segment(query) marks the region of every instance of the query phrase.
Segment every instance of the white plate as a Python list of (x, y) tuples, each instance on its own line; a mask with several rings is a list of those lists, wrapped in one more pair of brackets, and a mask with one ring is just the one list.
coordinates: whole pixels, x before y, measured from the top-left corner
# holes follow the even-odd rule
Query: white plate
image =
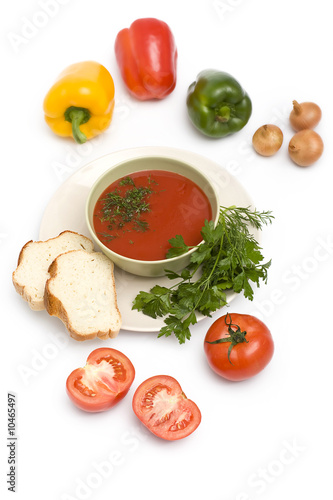
[[(83, 167), (66, 180), (55, 193), (47, 206), (41, 221), (39, 240), (46, 240), (55, 236), (65, 230), (71, 230), (90, 237), (85, 221), (85, 205), (87, 196), (92, 185), (103, 172), (120, 162), (129, 159), (150, 155), (174, 158), (178, 160), (188, 162), (200, 169), (212, 180), (219, 195), (221, 205), (227, 206), (234, 205), (247, 207), (253, 204), (248, 194), (238, 181), (226, 170), (218, 164), (200, 155), (183, 150), (165, 147), (141, 147), (114, 152), (95, 160)], [(148, 278), (136, 276), (115, 267), (115, 275), (117, 290), (118, 305), (121, 313), (123, 322), (122, 329), (131, 331), (152, 332), (159, 331), (164, 324), (162, 318), (154, 319), (132, 309), (132, 303), (136, 295), (141, 291), (147, 291), (157, 283), (163, 286), (169, 286), (174, 282), (165, 277), (159, 278)], [(235, 297), (236, 293), (228, 293), (228, 304)], [(199, 315), (198, 320), (204, 317)]]

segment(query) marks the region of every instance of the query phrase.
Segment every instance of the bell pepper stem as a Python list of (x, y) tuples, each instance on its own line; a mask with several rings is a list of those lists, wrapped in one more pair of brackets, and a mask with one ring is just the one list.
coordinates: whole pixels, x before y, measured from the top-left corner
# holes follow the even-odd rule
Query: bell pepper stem
[(230, 118), (230, 107), (225, 105), (223, 106), (222, 106), (216, 110), (216, 120), (223, 123), (226, 122), (228, 122)]
[(66, 121), (72, 123), (72, 133), (74, 138), (77, 143), (81, 144), (87, 141), (87, 137), (80, 129), (80, 125), (86, 123), (90, 118), (90, 113), (88, 109), (74, 106), (72, 106), (66, 109), (64, 116)]

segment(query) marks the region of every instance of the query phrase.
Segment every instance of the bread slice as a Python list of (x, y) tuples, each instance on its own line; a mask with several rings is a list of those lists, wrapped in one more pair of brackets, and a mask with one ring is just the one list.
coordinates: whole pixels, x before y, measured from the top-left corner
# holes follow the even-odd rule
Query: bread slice
[(64, 231), (57, 236), (46, 241), (29, 241), (23, 247), (19, 255), (17, 269), (12, 273), (12, 278), (15, 289), (28, 303), (31, 309), (36, 310), (41, 310), (45, 309), (44, 302), (44, 291), (46, 282), (49, 277), (48, 269), (53, 260), (59, 255), (70, 250), (83, 249), (89, 252), (94, 251), (93, 242), (88, 238), (73, 231)]
[(121, 326), (121, 316), (118, 308), (113, 271), (113, 262), (100, 252), (89, 253), (83, 250), (77, 250), (68, 252), (59, 256), (54, 260), (49, 269), (50, 277), (46, 282), (44, 298), (46, 310), (53, 316), (57, 316), (64, 324), (73, 338), (81, 341), (97, 337), (104, 339), (117, 337)]

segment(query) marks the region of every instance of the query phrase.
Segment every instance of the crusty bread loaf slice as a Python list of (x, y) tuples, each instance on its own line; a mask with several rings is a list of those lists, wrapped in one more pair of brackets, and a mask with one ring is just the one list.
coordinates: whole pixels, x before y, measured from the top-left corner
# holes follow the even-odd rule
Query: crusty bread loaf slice
[(19, 255), (17, 268), (12, 275), (13, 283), (17, 291), (28, 303), (31, 309), (36, 310), (44, 310), (44, 291), (46, 282), (49, 277), (48, 269), (53, 260), (59, 255), (70, 250), (83, 249), (89, 252), (93, 252), (93, 242), (88, 238), (75, 232), (69, 231), (64, 231), (57, 236), (46, 241), (29, 241), (23, 247)]
[(121, 326), (121, 316), (117, 305), (117, 301), (113, 270), (113, 263), (103, 254), (99, 252), (88, 253), (83, 250), (77, 250), (68, 252), (59, 256), (54, 260), (49, 269), (50, 277), (46, 283), (44, 298), (46, 309), (50, 315), (57, 316), (65, 325), (72, 337), (77, 340), (85, 340), (97, 337), (104, 339), (117, 337)]

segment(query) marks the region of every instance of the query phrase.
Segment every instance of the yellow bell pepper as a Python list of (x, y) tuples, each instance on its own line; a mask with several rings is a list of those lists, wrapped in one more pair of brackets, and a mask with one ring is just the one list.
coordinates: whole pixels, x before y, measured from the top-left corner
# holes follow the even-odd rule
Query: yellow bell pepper
[(43, 105), (46, 123), (58, 135), (64, 137), (72, 137), (80, 144), (104, 131), (110, 124), (114, 107), (114, 83), (110, 73), (103, 65), (93, 61), (87, 61), (74, 64), (66, 68), (60, 75), (45, 97)]

